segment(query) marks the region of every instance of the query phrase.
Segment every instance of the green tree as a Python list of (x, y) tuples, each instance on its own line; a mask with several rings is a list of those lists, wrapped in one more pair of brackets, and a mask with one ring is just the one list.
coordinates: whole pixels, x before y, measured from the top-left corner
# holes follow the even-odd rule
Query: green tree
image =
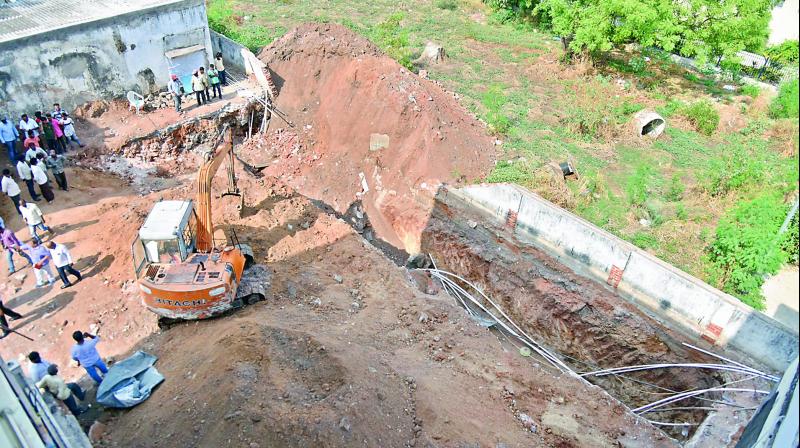
[(636, 43), (646, 46), (654, 46), (704, 60), (725, 56), (731, 57), (740, 50), (747, 49), (756, 51), (762, 49), (768, 34), (768, 27), (773, 0), (523, 0), (487, 0), (491, 6), (513, 10), (520, 14), (532, 17), (540, 23), (549, 24), (553, 31), (561, 36), (565, 49), (571, 53), (586, 52), (592, 55), (607, 51), (626, 43)]

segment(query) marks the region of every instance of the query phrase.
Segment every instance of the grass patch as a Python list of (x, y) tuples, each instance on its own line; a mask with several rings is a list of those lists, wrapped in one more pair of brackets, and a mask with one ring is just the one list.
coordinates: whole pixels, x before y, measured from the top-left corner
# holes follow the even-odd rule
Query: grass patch
[(489, 87), (481, 96), (481, 103), (486, 110), (485, 119), (492, 131), (499, 134), (504, 134), (510, 130), (512, 124), (510, 119), (505, 115), (504, 108), (508, 102), (503, 85), (495, 84)]
[(698, 131), (705, 135), (711, 135), (718, 127), (720, 118), (719, 114), (714, 106), (708, 100), (700, 100), (684, 107), (680, 109), (680, 113), (688, 119)]
[(756, 85), (746, 84), (741, 87), (740, 92), (744, 95), (745, 95), (749, 96), (753, 98), (757, 98), (760, 94), (761, 93), (761, 89), (757, 86)]

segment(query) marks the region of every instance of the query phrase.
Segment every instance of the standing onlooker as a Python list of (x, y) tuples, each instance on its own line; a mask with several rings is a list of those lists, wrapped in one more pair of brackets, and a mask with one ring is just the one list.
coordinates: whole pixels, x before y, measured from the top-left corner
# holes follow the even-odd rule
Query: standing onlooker
[(209, 82), (210, 80), (213, 96), (215, 98), (219, 97), (222, 100), (222, 93), (219, 75), (219, 73), (214, 64), (211, 64), (209, 68), (208, 74)]
[(50, 257), (53, 261), (60, 278), (61, 278), (63, 284), (61, 290), (72, 286), (67, 274), (71, 274), (81, 281), (82, 277), (79, 271), (72, 266), (73, 261), (67, 248), (62, 244), (58, 244), (52, 241), (49, 241), (46, 246), (49, 249)]
[(58, 154), (54, 151), (50, 151), (49, 157), (45, 159), (46, 166), (50, 169), (60, 190), (69, 191), (68, 186), (67, 179), (65, 174), (64, 165), (66, 161), (66, 157), (64, 155)]
[[(104, 374), (109, 371), (101, 358), (96, 348), (97, 344), (100, 340), (99, 336), (92, 335), (86, 332), (75, 331), (72, 336), (76, 343), (72, 348), (71, 353), (72, 359), (78, 362), (86, 371), (89, 376), (99, 384), (103, 380), (97, 372), (97, 370)], [(85, 338), (91, 338), (87, 342)]]
[(22, 114), (21, 119), (19, 123), (19, 127), (22, 132), (23, 130), (23, 135), (27, 137), (27, 133), (31, 133), (35, 137), (39, 135), (40, 128), (38, 123), (32, 118), (31, 118), (26, 114)]
[(51, 121), (52, 120), (46, 119), (41, 124), (43, 135), (49, 149), (56, 149), (61, 153), (60, 144), (57, 140), (57, 137)]
[(8, 265), (9, 273), (10, 274), (16, 273), (16, 269), (13, 260), (13, 253), (17, 253), (28, 261), (32, 265), (34, 264), (28, 255), (20, 250), (22, 243), (10, 229), (4, 227), (0, 227), (0, 242), (6, 251), (6, 257)]
[(46, 224), (42, 213), (38, 205), (31, 203), (27, 203), (24, 199), (20, 199), (20, 210), (22, 213), (23, 218), (29, 229), (32, 240), (41, 243), (41, 239), (37, 232), (37, 228), (52, 235), (52, 231)]
[(227, 75), (224, 64), (222, 54), (221, 52), (217, 52), (215, 56), (215, 66), (219, 73), (219, 76), (222, 84), (228, 86), (227, 79)]
[(22, 244), (21, 250), (25, 251), (33, 261), (33, 269), (36, 280), (36, 288), (49, 285), (56, 281), (49, 267), (50, 257), (49, 250), (37, 240), (33, 240), (31, 245)]
[(23, 148), (28, 150), (32, 147), (36, 148), (40, 148), (41, 144), (39, 136), (34, 135), (32, 131), (27, 131), (25, 138), (23, 142)]
[(28, 357), (30, 364), (28, 371), (29, 371), (29, 376), (32, 380), (35, 383), (39, 382), (47, 373), (47, 369), (51, 364), (41, 358), (40, 354), (36, 350), (29, 353)]
[(210, 82), (208, 76), (204, 67), (199, 67), (198, 71), (200, 79), (201, 79), (205, 90), (205, 93), (206, 101), (210, 101), (211, 100), (209, 92), (210, 86)]
[(1, 299), (0, 301), (0, 326), (2, 326), (2, 334), (0, 338), (1, 339), (5, 337), (10, 333), (9, 329), (10, 329), (6, 315), (10, 319), (14, 320), (22, 318), (23, 316), (11, 309), (4, 306)]
[(24, 158), (20, 158), (16, 166), (18, 174), (23, 181), (25, 182), (30, 195), (32, 200), (36, 201), (40, 200), (39, 196), (36, 192), (34, 188), (34, 182), (31, 170), (29, 165), (25, 162)]
[(85, 397), (84, 391), (75, 383), (71, 383), (67, 384), (62, 378), (58, 376), (58, 368), (56, 364), (52, 364), (47, 367), (47, 374), (35, 384), (42, 392), (47, 391), (63, 402), (74, 416), (78, 416), (85, 411), (80, 408), (75, 400), (75, 397), (82, 401)]
[(25, 153), (25, 158), (28, 163), (33, 159), (38, 158), (39, 155), (45, 155), (46, 157), (46, 152), (39, 146), (33, 141), (27, 140), (25, 146), (27, 149)]
[(61, 108), (61, 107), (59, 103), (54, 103), (53, 106), (54, 106), (54, 110), (52, 112), (52, 117), (58, 120), (61, 120), (63, 115), (65, 113)]
[(50, 146), (49, 149), (51, 150), (55, 149), (57, 152), (61, 153), (66, 151), (66, 140), (59, 120), (55, 119), (49, 112), (46, 116), (46, 121), (52, 129), (55, 135), (55, 146)]
[(199, 71), (194, 71), (191, 80), (192, 89), (195, 94), (197, 103), (198, 106), (207, 103), (207, 97), (206, 93), (205, 86), (202, 79), (199, 74)]
[(55, 119), (49, 112), (46, 116), (47, 120), (51, 125), (55, 133), (56, 139), (57, 148), (49, 148), (58, 150), (58, 146), (62, 149), (58, 152), (66, 152), (67, 148), (67, 142), (59, 119)]
[(168, 85), (168, 91), (172, 94), (173, 100), (175, 107), (176, 112), (182, 113), (181, 107), (182, 97), (184, 92), (184, 88), (181, 82), (176, 74), (171, 74), (171, 80)]
[(20, 205), (20, 194), (21, 192), (19, 187), (15, 180), (11, 177), (11, 173), (9, 169), (3, 169), (2, 174), (2, 181), (1, 181), (3, 193), (7, 194), (14, 204), (18, 214), (22, 215), (19, 207)]
[(44, 168), (39, 164), (37, 158), (30, 159), (31, 174), (34, 180), (39, 186), (42, 195), (50, 204), (54, 200), (55, 196), (51, 187)]
[(7, 117), (3, 117), (0, 121), (0, 142), (7, 146), (9, 160), (12, 164), (17, 158), (15, 149), (16, 141), (19, 137), (19, 132), (13, 123)]
[(74, 122), (71, 118), (67, 112), (63, 112), (62, 117), (59, 122), (61, 124), (64, 134), (64, 148), (66, 152), (68, 149), (68, 144), (75, 142), (81, 147), (85, 147), (78, 138), (74, 126)]

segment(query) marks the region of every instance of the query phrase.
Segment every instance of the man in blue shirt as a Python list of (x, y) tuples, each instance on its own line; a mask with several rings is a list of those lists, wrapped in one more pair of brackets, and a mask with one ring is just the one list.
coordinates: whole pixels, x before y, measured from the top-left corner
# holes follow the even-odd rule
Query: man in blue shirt
[(50, 365), (50, 363), (42, 359), (41, 358), (39, 353), (35, 351), (29, 353), (28, 358), (31, 364), (30, 365), (29, 374), (34, 383), (39, 382), (47, 373), (47, 369)]
[(16, 141), (19, 137), (19, 133), (14, 124), (7, 117), (3, 117), (0, 121), (0, 141), (7, 146), (9, 159), (11, 161), (16, 161), (16, 156), (15, 147)]
[[(77, 343), (71, 348), (71, 356), (73, 360), (77, 361), (80, 366), (83, 366), (87, 373), (96, 383), (100, 384), (102, 380), (97, 370), (104, 374), (109, 371), (101, 358), (96, 348), (96, 344), (100, 341), (100, 337), (89, 334), (88, 332), (75, 331), (72, 336)], [(84, 340), (89, 337), (89, 340)]]

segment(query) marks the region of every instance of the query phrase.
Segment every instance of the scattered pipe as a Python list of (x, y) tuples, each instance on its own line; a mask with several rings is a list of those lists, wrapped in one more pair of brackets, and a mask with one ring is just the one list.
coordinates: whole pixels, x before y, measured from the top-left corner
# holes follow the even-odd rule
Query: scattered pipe
[(668, 368), (693, 368), (719, 370), (750, 374), (773, 382), (778, 382), (778, 378), (747, 368), (723, 364), (679, 363), (674, 364), (662, 364), (640, 365), (622, 367), (606, 369), (581, 374), (581, 376), (605, 376), (611, 374), (622, 373), (626, 373), (638, 371)]
[[(738, 362), (732, 360), (724, 357), (705, 350), (690, 344), (684, 342), (683, 345), (689, 348), (700, 352), (718, 359), (729, 363), (746, 369), (758, 374), (768, 376), (766, 373), (762, 372)], [(779, 379), (776, 377), (772, 376), (772, 378)]]
[(752, 389), (728, 388), (710, 388), (696, 391), (686, 392), (662, 399), (644, 406), (632, 410), (632, 412), (638, 414), (644, 411), (659, 408), (675, 402), (694, 397), (694, 396), (712, 392), (742, 392), (755, 393), (765, 395), (767, 395), (771, 392)]

